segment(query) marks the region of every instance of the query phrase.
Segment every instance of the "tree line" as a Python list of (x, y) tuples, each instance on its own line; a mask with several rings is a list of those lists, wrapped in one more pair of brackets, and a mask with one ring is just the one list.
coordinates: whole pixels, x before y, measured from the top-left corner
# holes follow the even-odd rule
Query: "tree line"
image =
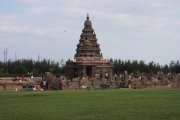
[[(0, 61), (0, 76), (13, 76), (20, 75), (31, 76), (29, 75), (37, 76), (41, 76), (46, 72), (50, 72), (57, 75), (61, 75), (64, 74), (65, 69), (65, 65), (63, 59), (59, 62), (56, 62), (49, 59), (37, 60), (37, 61), (30, 59), (21, 59), (23, 60), (19, 60), (13, 61), (9, 60), (6, 62), (4, 62)], [(124, 61), (120, 59), (111, 59), (112, 64), (114, 65), (113, 72), (117, 74), (122, 73), (125, 71), (126, 71), (129, 73), (137, 73), (135, 74), (142, 73), (152, 73), (156, 74), (159, 70), (160, 71), (166, 74), (169, 73), (180, 73), (180, 65), (179, 61), (171, 61), (170, 64), (162, 65), (159, 64), (154, 62), (144, 63), (146, 62), (141, 60), (139, 61), (135, 60), (131, 61), (132, 60), (126, 60)]]
[(56, 62), (49, 59), (37, 60), (37, 61), (30, 59), (21, 59), (23, 60), (19, 60), (13, 61), (9, 60), (6, 62), (1, 62), (0, 60), (0, 76), (15, 76), (19, 75), (32, 76), (30, 75), (37, 76), (41, 76), (46, 72), (50, 72), (54, 74), (60, 74), (64, 73), (64, 72), (60, 66), (62, 66), (63, 62), (63, 60), (60, 61), (62, 62)]
[(111, 59), (112, 64), (113, 62), (114, 68), (114, 73), (118, 74), (119, 73), (124, 73), (122, 72), (127, 71), (129, 73), (137, 73), (135, 74), (142, 73), (153, 73), (155, 74), (160, 71), (161, 72), (165, 73), (163, 74), (172, 73), (180, 73), (180, 65), (179, 61), (171, 61), (169, 65), (165, 64), (166, 65), (161, 65), (158, 63), (156, 63), (152, 61), (148, 63), (144, 63), (146, 62), (141, 60), (139, 61), (135, 60), (131, 61), (132, 60), (126, 60), (124, 61), (120, 59)]

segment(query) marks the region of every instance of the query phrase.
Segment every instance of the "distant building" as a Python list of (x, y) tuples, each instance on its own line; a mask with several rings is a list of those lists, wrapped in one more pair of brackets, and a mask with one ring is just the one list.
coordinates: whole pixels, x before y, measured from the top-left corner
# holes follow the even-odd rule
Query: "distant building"
[(88, 14), (86, 20), (84, 24), (84, 28), (81, 33), (79, 43), (77, 46), (76, 53), (74, 57), (74, 60), (70, 60), (66, 62), (66, 76), (71, 78), (78, 77), (94, 77), (97, 75), (101, 75), (105, 78), (105, 74), (109, 73), (109, 78), (113, 77), (112, 76), (112, 70), (113, 66), (111, 62), (107, 59), (104, 59), (101, 52), (100, 46), (97, 42), (96, 34), (95, 33), (93, 27), (92, 29), (92, 24), (90, 20), (89, 21), (89, 16)]

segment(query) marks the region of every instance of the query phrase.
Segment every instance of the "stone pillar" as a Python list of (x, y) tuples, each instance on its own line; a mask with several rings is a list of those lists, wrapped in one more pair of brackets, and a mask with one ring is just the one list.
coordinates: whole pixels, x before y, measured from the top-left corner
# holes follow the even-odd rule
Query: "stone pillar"
[(92, 66), (92, 77), (95, 77), (96, 71), (95, 72), (96, 67), (94, 66)]
[(83, 73), (83, 66), (78, 66), (78, 77), (82, 78), (84, 76)]
[(128, 75), (127, 71), (124, 71), (124, 80), (126, 87), (128, 84)]
[(82, 69), (83, 73), (83, 77), (86, 77), (87, 76), (86, 71), (86, 66), (83, 66), (83, 71)]
[(110, 75), (110, 79), (112, 79), (113, 73), (112, 69), (108, 70), (110, 71), (109, 74)]

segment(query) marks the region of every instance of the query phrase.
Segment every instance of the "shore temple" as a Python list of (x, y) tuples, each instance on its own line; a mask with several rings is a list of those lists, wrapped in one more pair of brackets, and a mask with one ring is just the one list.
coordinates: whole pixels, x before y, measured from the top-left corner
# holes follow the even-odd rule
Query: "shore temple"
[(103, 77), (108, 74), (110, 79), (112, 76), (112, 70), (113, 66), (111, 62), (107, 59), (104, 59), (102, 54), (101, 51), (100, 46), (97, 42), (96, 34), (95, 33), (93, 27), (92, 29), (92, 24), (90, 20), (89, 15), (87, 15), (86, 20), (84, 23), (84, 27), (80, 36), (80, 39), (78, 44), (77, 45), (76, 53), (74, 56), (74, 60), (70, 60), (66, 62), (66, 76), (69, 76), (70, 78), (81, 77), (89, 77), (91, 78), (97, 76), (95, 75), (100, 75)]

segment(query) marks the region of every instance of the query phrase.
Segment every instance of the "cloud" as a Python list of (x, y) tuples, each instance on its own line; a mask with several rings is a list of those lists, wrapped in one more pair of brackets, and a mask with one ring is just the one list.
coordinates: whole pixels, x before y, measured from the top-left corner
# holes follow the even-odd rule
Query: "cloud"
[[(153, 53), (153, 56), (160, 56), (161, 53), (165, 56), (157, 59), (160, 61), (164, 59), (164, 63), (170, 59), (163, 54), (167, 53), (172, 58), (180, 59), (177, 53), (169, 54), (173, 51), (180, 51), (176, 44), (180, 44), (179, 40), (180, 22), (179, 11), (180, 13), (180, 4), (179, 0), (110, 0), (52, 0), (15, 0), (11, 6), (8, 6), (11, 1), (7, 1), (5, 8), (13, 9), (8, 13), (0, 10), (0, 40), (3, 44), (0, 49), (7, 47), (14, 47), (13, 44), (17, 44), (21, 41), (22, 45), (28, 43), (28, 49), (18, 44), (19, 48), (14, 48), (14, 51), (19, 51), (22, 55), (22, 57), (25, 56), (25, 51), (33, 57), (36, 50), (40, 53), (37, 53), (45, 56), (50, 56), (55, 59), (59, 59), (57, 54), (50, 54), (56, 48), (59, 54), (63, 57), (72, 57), (75, 51), (83, 25), (87, 13), (89, 13), (99, 42), (102, 48), (102, 52), (108, 57), (115, 57), (127, 59), (130, 58), (136, 59), (140, 56), (146, 60), (155, 58), (148, 55)], [(31, 54), (31, 48), (37, 48)], [(14, 11), (12, 10), (18, 6), (18, 11)], [(10, 44), (14, 39), (17, 43)], [(22, 54), (20, 48), (25, 49)], [(54, 46), (53, 49), (47, 46)], [(39, 46), (43, 40), (43, 45)], [(49, 49), (47, 52), (45, 48)], [(125, 55), (123, 52), (125, 49)]]
[(18, 25), (14, 25), (4, 21), (3, 21), (1, 22), (0, 23), (0, 32), (2, 32), (10, 34), (29, 34), (33, 35), (44, 36), (48, 34), (46, 33), (53, 33), (50, 31), (54, 31), (56, 29), (52, 28), (41, 28), (37, 26), (26, 26), (28, 25), (24, 26)]

